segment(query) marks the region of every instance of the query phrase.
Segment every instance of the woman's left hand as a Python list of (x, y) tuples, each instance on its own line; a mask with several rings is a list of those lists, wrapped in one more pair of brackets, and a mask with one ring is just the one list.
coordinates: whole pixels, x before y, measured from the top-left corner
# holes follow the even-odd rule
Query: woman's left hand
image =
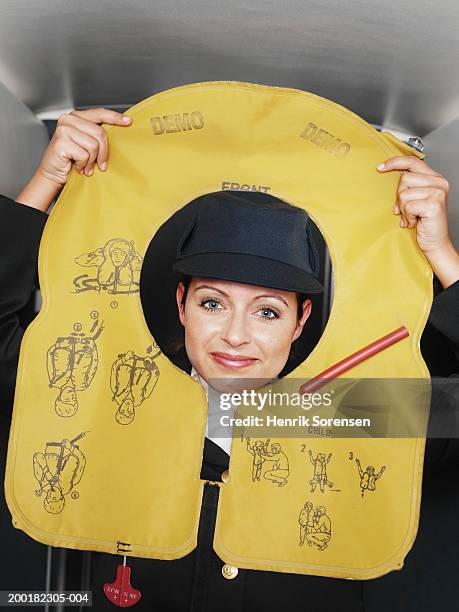
[(393, 212), (401, 216), (400, 223), (401, 228), (416, 228), (416, 234), (418, 245), (423, 252), (444, 247), (449, 242), (447, 212), (447, 198), (450, 187), (448, 181), (439, 173), (435, 171), (424, 161), (414, 156), (398, 156), (390, 158), (377, 167), (381, 172), (397, 170), (402, 172), (397, 192), (397, 197)]
[(413, 155), (391, 157), (376, 167), (381, 172), (397, 170), (402, 172), (398, 186), (396, 202), (393, 210), (394, 214), (400, 215), (400, 228), (416, 228), (417, 243), (429, 262), (444, 288), (459, 279), (459, 255), (453, 245), (448, 232), (447, 199), (450, 188), (449, 183), (442, 175), (434, 170), (424, 161)]

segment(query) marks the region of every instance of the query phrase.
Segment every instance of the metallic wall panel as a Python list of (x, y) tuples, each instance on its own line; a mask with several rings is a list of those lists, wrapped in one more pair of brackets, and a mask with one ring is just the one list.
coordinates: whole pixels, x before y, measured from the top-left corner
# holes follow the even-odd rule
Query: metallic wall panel
[(432, 167), (443, 174), (448, 180), (450, 184), (450, 192), (448, 198), (449, 220), (450, 234), (455, 244), (456, 248), (459, 248), (459, 175), (458, 171), (459, 165), (459, 118), (434, 131), (424, 138), (425, 148), (427, 155), (426, 162)]
[(32, 112), (12, 95), (1, 82), (0, 85), (0, 193), (15, 198), (19, 192), (32, 176), (38, 164), (44, 149), (48, 143), (48, 133), (44, 124), (36, 118)]
[(427, 0), (400, 0), (388, 3), (333, 0), (250, 0), (165, 0), (126, 2), (118, 0), (3, 0), (0, 6), (0, 77), (19, 98), (34, 111), (79, 106), (121, 105), (129, 106), (154, 93), (180, 84), (211, 80), (238, 80), (304, 89), (341, 103), (371, 122), (422, 136), (459, 115), (458, 87), (459, 83), (459, 4), (450, 0), (433, 4)]

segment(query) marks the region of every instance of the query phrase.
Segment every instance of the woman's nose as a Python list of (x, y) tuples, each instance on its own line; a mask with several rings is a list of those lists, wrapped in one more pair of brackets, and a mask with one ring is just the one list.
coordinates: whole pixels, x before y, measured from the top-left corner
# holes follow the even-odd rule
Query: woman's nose
[(249, 342), (250, 336), (249, 334), (248, 323), (245, 316), (241, 313), (232, 312), (227, 320), (222, 332), (222, 338), (232, 346), (237, 346)]

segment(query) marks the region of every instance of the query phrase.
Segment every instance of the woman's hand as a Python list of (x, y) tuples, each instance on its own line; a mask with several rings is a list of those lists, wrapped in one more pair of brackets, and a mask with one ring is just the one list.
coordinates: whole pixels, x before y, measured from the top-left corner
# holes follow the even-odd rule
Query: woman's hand
[(450, 187), (448, 181), (439, 173), (435, 171), (424, 161), (413, 155), (392, 157), (377, 166), (378, 171), (383, 172), (397, 170), (402, 172), (397, 192), (397, 198), (393, 211), (395, 215), (400, 215), (400, 227), (405, 228), (416, 228), (416, 236), (418, 244), (444, 288), (459, 280), (459, 255), (452, 243), (448, 232), (447, 199)]
[(59, 117), (54, 135), (45, 151), (33, 178), (17, 197), (15, 201), (46, 211), (58, 192), (68, 180), (72, 165), (83, 175), (92, 176), (95, 163), (104, 172), (107, 168), (109, 154), (107, 137), (101, 124), (108, 124), (128, 127), (132, 122), (131, 118), (112, 110), (100, 108), (81, 111), (73, 111)]
[(62, 185), (66, 184), (73, 163), (80, 173), (89, 176), (93, 173), (93, 167), (97, 161), (100, 171), (106, 171), (108, 159), (108, 141), (104, 130), (101, 126), (102, 123), (123, 126), (131, 125), (131, 118), (115, 111), (101, 108), (70, 112), (59, 117), (55, 131), (38, 167), (38, 171), (45, 177)]

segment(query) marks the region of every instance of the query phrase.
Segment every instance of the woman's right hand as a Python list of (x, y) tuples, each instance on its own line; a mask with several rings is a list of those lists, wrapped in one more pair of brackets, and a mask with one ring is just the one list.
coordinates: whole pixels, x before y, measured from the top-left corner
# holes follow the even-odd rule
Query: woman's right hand
[(16, 198), (16, 202), (33, 207), (45, 212), (69, 178), (72, 165), (82, 174), (90, 177), (97, 162), (100, 171), (106, 171), (109, 153), (107, 137), (101, 123), (126, 127), (132, 124), (131, 118), (115, 111), (102, 108), (79, 111), (73, 111), (60, 117), (54, 134), (44, 153), (39, 165), (33, 177)]
[(132, 122), (131, 118), (118, 112), (102, 108), (79, 111), (73, 111), (59, 117), (54, 134), (41, 160), (37, 170), (46, 178), (62, 185), (67, 182), (73, 163), (77, 171), (88, 176), (93, 175), (93, 168), (96, 162), (101, 171), (106, 171), (108, 160), (108, 142), (105, 131), (101, 126), (102, 123), (128, 127)]

